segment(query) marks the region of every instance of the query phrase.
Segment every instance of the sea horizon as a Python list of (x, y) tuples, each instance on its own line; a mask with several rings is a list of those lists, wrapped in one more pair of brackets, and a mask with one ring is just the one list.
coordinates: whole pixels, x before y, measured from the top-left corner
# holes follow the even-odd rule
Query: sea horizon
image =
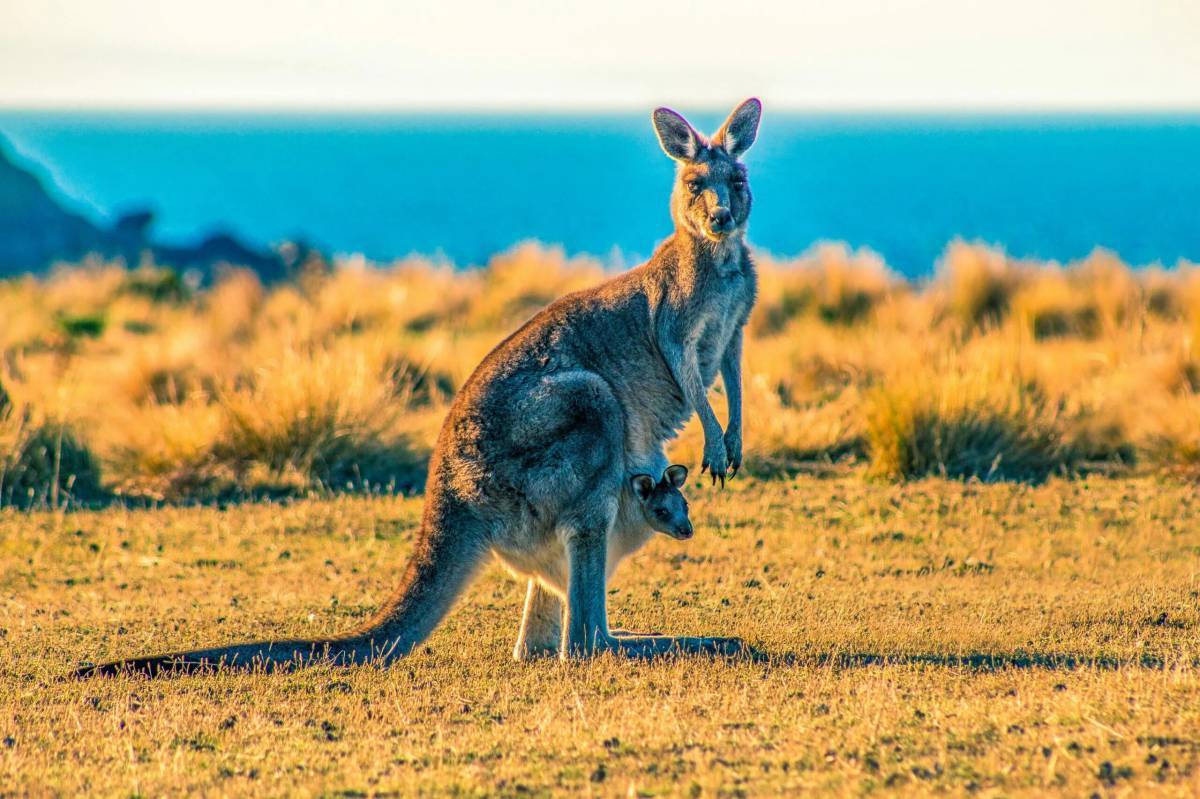
[[(0, 110), (0, 133), (23, 167), (31, 168), (67, 205), (102, 224), (128, 211), (153, 208), (162, 240), (188, 241), (215, 230), (228, 231), (260, 247), (299, 238), (338, 255), (359, 254), (383, 264), (415, 253), (470, 267), (522, 241), (536, 240), (618, 265), (638, 263), (672, 230), (667, 205), (673, 165), (659, 150), (645, 113), (624, 112), (310, 110)], [(1200, 260), (1200, 180), (1188, 166), (1200, 159), (1200, 111), (1047, 111), (867, 111), (775, 112), (768, 111), (759, 140), (746, 158), (756, 199), (748, 238), (755, 248), (788, 256), (829, 240), (876, 251), (894, 271), (912, 279), (929, 275), (947, 243), (957, 238), (1001, 246), (1015, 257), (1067, 262), (1104, 247), (1134, 265)], [(711, 131), (723, 116), (716, 110), (689, 114), (698, 127)]]

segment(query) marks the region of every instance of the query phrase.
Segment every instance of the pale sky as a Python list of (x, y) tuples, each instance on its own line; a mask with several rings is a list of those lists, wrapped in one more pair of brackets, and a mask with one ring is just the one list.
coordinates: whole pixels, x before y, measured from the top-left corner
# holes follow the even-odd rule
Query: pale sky
[(1200, 109), (1200, 0), (911, 0), (793, 0), (789, 2), (608, 0), (585, 2), (430, 0), (417, 3), (380, 0), (159, 0), (0, 0), (0, 107), (212, 107), (385, 109), (638, 108), (666, 102), (684, 107), (725, 107), (748, 95), (759, 95), (773, 108), (848, 109)]

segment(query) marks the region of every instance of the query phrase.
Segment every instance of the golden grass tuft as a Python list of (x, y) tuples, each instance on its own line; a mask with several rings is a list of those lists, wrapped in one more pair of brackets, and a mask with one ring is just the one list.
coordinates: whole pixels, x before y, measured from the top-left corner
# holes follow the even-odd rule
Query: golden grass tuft
[(937, 267), (934, 295), (940, 317), (949, 321), (962, 331), (967, 332), (998, 324), (1008, 313), (1012, 297), (1024, 279), (1024, 270), (1001, 250), (981, 244), (956, 240), (949, 245)]
[(38, 409), (10, 396), (0, 384), (0, 505), (12, 505), (23, 508), (45, 507), (55, 508), (72, 503), (89, 503), (102, 498), (99, 469), (91, 451), (69, 425), (51, 418)]
[(290, 350), (247, 375), (240, 386), (221, 392), (218, 401), (225, 421), (213, 449), (215, 459), (230, 466), (241, 480), (255, 490), (261, 483), (286, 485), (297, 479), (301, 486), (318, 486), (337, 489), (359, 487), (408, 487), (419, 481), (413, 476), (420, 463), (403, 437), (395, 433), (398, 416), (406, 404), (377, 363), (372, 363), (362, 352), (327, 350), (304, 356)]
[[(1141, 314), (1150, 307), (1152, 300), (1148, 288), (1144, 290), (1132, 273), (1109, 252), (1098, 250), (1082, 261), (1064, 270), (1056, 266), (1031, 271), (1013, 295), (1011, 302), (1013, 311), (1034, 337), (1039, 339), (1068, 336), (1087, 338), (1116, 335), (1140, 321)], [(1146, 279), (1158, 293), (1155, 303), (1164, 307), (1169, 304), (1162, 296), (1167, 290), (1156, 276), (1152, 275)]]
[(1021, 480), (1040, 482), (1054, 474), (1069, 474), (1078, 461), (1078, 453), (1068, 440), (1067, 431), (1058, 411), (1035, 385), (1028, 384), (1012, 371), (965, 370), (951, 363), (924, 373), (899, 375), (868, 392), (864, 409), (870, 476), (892, 479), (910, 479), (933, 476), (986, 481)]
[(763, 260), (761, 281), (763, 300), (757, 305), (750, 329), (756, 335), (763, 336), (780, 333), (796, 318), (809, 315), (829, 324), (852, 325), (867, 320), (879, 304), (903, 285), (878, 255), (867, 249), (852, 251), (841, 243), (823, 243), (791, 261)]
[(1148, 460), (1163, 471), (1191, 481), (1200, 481), (1200, 396), (1192, 391), (1177, 396), (1161, 399), (1155, 408), (1155, 412), (1145, 436), (1147, 443), (1145, 447)]
[(468, 324), (492, 328), (517, 326), (559, 296), (598, 283), (605, 275), (600, 263), (588, 258), (567, 258), (561, 248), (547, 248), (531, 241), (493, 257), (480, 275), (481, 285), (471, 302), (467, 317)]
[(239, 484), (237, 472), (218, 459), (215, 448), (223, 433), (226, 418), (220, 405), (194, 399), (176, 404), (156, 404), (125, 410), (125, 415), (113, 421), (124, 423), (102, 428), (103, 434), (96, 436), (96, 449), (106, 465), (106, 479), (116, 496), (131, 499), (176, 502), (214, 498), (246, 493)]

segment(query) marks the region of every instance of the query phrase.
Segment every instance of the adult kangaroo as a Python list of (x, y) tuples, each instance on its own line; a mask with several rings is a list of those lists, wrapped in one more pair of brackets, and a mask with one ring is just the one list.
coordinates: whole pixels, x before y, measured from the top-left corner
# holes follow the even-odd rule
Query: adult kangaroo
[[(413, 554), (394, 595), (369, 622), (346, 634), (325, 639), (253, 642), (132, 659), (79, 669), (79, 676), (131, 669), (150, 673), (220, 664), (236, 667), (275, 666), (327, 659), (340, 663), (385, 662), (407, 654), (439, 624), (490, 553), (530, 582), (516, 656), (556, 653), (565, 658), (608, 652), (638, 657), (670, 652), (736, 653), (743, 647), (738, 639), (612, 635), (607, 624), (606, 581), (617, 562), (651, 537), (631, 498), (632, 475), (663, 475), (667, 462), (662, 448), (696, 412), (705, 438), (702, 467), (722, 483), (742, 465), (741, 362), (743, 328), (755, 300), (756, 278), (744, 234), (752, 203), (745, 169), (738, 159), (755, 141), (761, 115), (761, 102), (751, 98), (736, 108), (710, 140), (697, 132), (676, 112), (660, 107), (651, 116), (662, 149), (678, 163), (670, 205), (676, 229), (644, 264), (595, 287), (562, 297), (537, 314), (484, 358), (453, 401), (431, 457), (422, 522)], [(727, 394), (730, 419), (723, 430), (706, 396), (719, 371)]]

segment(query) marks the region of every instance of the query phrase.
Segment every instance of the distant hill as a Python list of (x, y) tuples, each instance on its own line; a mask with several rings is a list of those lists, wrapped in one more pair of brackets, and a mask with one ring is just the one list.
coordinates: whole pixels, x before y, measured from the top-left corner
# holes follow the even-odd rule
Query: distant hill
[(211, 232), (193, 244), (171, 245), (153, 240), (151, 234), (155, 215), (148, 209), (125, 214), (112, 227), (102, 227), (63, 206), (50, 189), (32, 172), (20, 165), (5, 141), (0, 138), (0, 276), (43, 272), (57, 262), (76, 262), (92, 253), (109, 258), (122, 258), (132, 267), (148, 255), (158, 265), (199, 272), (201, 280), (209, 279), (218, 265), (227, 264), (254, 269), (266, 283), (285, 277), (295, 264), (308, 257), (312, 250), (302, 244), (286, 247), (287, 258), (275, 251), (254, 249), (227, 232)]
[(12, 158), (7, 148), (0, 143), (0, 273), (7, 273), (42, 270), (56, 260), (76, 260), (90, 252), (106, 252), (110, 246), (110, 236), (80, 215), (69, 212), (57, 203), (36, 176), (18, 166)]

